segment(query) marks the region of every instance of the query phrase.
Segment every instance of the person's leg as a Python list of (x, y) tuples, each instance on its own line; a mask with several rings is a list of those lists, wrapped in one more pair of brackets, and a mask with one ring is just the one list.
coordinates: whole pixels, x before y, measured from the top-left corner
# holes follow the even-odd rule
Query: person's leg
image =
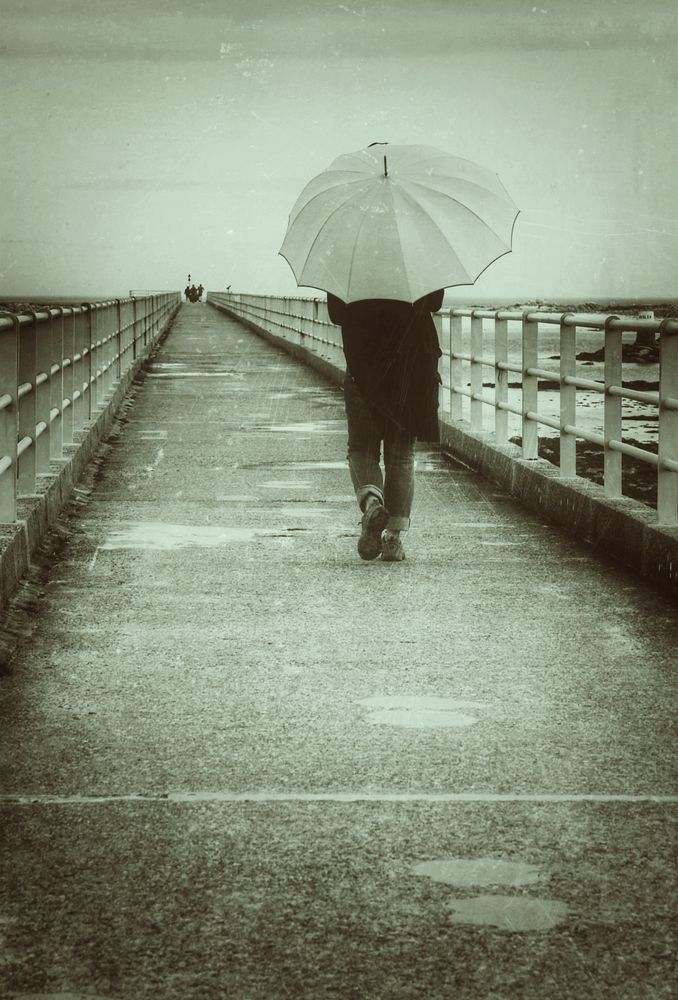
[(362, 559), (374, 559), (381, 551), (381, 534), (390, 516), (384, 505), (384, 484), (380, 461), (382, 433), (381, 420), (358, 390), (352, 379), (347, 374), (344, 391), (348, 430), (348, 458), (350, 475), (358, 503), (363, 514), (361, 535), (358, 544), (358, 551)]
[(348, 462), (352, 482), (360, 508), (365, 511), (366, 501), (373, 497), (383, 504), (383, 476), (380, 464), (381, 440), (381, 429), (379, 419), (357, 388), (352, 379), (347, 374), (344, 389), (344, 393), (348, 430)]
[(391, 425), (386, 429), (384, 443), (385, 483), (384, 490), (385, 503), (389, 511), (389, 517), (384, 535), (382, 559), (386, 561), (399, 561), (404, 559), (404, 551), (400, 533), (409, 530), (411, 509), (414, 495), (414, 455), (415, 437), (408, 432)]

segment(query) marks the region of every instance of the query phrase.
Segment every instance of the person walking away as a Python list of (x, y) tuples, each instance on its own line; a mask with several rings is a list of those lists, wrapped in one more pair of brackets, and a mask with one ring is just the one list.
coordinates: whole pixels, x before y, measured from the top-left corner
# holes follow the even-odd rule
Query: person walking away
[[(330, 322), (341, 327), (343, 348), (347, 367), (344, 390), (348, 430), (348, 458), (350, 475), (362, 515), (358, 552), (364, 560), (402, 561), (405, 557), (401, 535), (409, 529), (414, 490), (414, 447), (417, 440), (439, 442), (438, 407), (439, 384), (438, 361), (442, 353), (432, 315), (442, 307), (444, 289), (439, 289), (412, 303), (394, 300), (370, 299), (347, 304), (328, 292), (327, 301)], [(383, 445), (384, 475), (380, 462)]]

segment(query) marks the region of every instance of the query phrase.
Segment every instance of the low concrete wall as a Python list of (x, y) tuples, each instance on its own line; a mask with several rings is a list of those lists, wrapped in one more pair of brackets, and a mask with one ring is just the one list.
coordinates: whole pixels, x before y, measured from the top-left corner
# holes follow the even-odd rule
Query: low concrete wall
[(443, 420), (441, 422), (441, 438), (444, 451), (497, 484), (518, 501), (538, 513), (545, 519), (593, 546), (602, 553), (623, 564), (664, 589), (678, 595), (678, 527), (657, 527), (655, 510), (631, 498), (606, 498), (602, 487), (583, 478), (563, 479), (556, 466), (543, 459), (524, 460), (519, 446), (499, 445), (491, 434), (472, 434), (464, 422)]
[(31, 558), (56, 522), (88, 464), (109, 432), (130, 385), (150, 354), (167, 334), (176, 313), (176, 309), (162, 332), (144, 356), (137, 358), (125, 374), (116, 384), (107, 402), (94, 413), (87, 428), (75, 435), (76, 443), (64, 447), (65, 458), (50, 462), (50, 473), (37, 477), (38, 491), (35, 495), (19, 498), (17, 505), (17, 522), (13, 524), (0, 524), (0, 612), (16, 592), (31, 563)]
[[(539, 513), (541, 517), (596, 548), (599, 552), (621, 563), (668, 592), (678, 595), (678, 527), (657, 527), (655, 510), (628, 498), (612, 499), (606, 498), (602, 487), (583, 478), (562, 479), (557, 467), (543, 459), (525, 460), (519, 447), (509, 444), (498, 444), (492, 434), (473, 434), (464, 421), (449, 421), (443, 416), (440, 421), (442, 451), (494, 482), (522, 504)], [(307, 350), (272, 334), (223, 307), (212, 306), (219, 309), (284, 351), (308, 365), (337, 385), (343, 385), (345, 370)]]

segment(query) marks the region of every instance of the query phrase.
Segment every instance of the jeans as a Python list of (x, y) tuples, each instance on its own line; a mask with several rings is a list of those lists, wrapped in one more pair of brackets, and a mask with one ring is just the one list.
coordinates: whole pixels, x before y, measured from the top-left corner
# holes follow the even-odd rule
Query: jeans
[[(414, 454), (415, 436), (402, 429), (375, 410), (361, 394), (348, 372), (345, 379), (344, 394), (348, 428), (348, 459), (351, 478), (358, 502), (362, 511), (369, 496), (376, 496), (389, 512), (390, 516), (386, 529), (403, 531), (408, 529), (414, 492)], [(383, 443), (384, 473), (383, 477), (380, 463), (382, 441)]]

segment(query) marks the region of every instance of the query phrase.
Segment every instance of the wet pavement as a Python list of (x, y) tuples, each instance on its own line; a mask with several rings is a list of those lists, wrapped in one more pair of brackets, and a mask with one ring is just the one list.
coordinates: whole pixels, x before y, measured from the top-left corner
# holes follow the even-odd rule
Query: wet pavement
[(671, 997), (675, 922), (675, 673), (678, 630), (674, 603), (516, 505), (490, 484), (424, 446), (418, 452), (415, 509), (404, 563), (361, 562), (355, 551), (360, 525), (345, 462), (345, 431), (340, 392), (208, 306), (184, 306), (167, 339), (136, 388), (88, 499), (72, 516), (67, 539), (43, 584), (31, 632), (18, 649), (12, 676), (0, 678), (1, 763), (0, 997), (108, 1000), (222, 998), (459, 998), (465, 1000)]

